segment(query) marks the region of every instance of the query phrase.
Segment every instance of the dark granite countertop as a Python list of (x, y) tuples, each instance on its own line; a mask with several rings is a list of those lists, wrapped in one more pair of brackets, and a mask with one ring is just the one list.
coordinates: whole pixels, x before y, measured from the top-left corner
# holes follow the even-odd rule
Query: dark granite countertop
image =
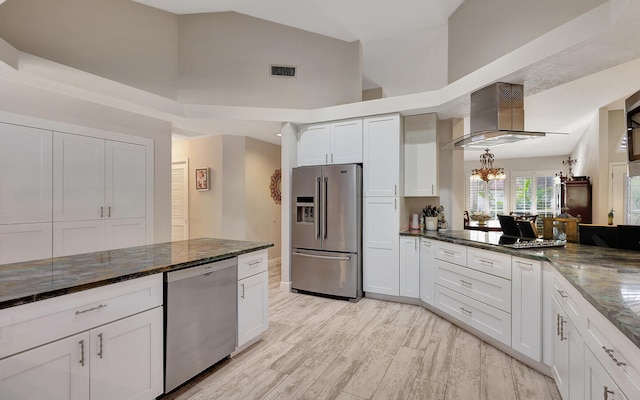
[(640, 348), (640, 252), (568, 243), (562, 248), (532, 249), (515, 249), (499, 246), (498, 241), (502, 233), (498, 232), (466, 231), (446, 231), (421, 233), (409, 231), (401, 232), (402, 236), (418, 236), (490, 250), (517, 256), (550, 262), (585, 298), (589, 302), (635, 344)]
[(0, 309), (41, 300), (83, 290), (153, 274), (176, 270), (221, 260), (258, 250), (273, 247), (274, 244), (266, 243), (204, 238), (157, 244), (34, 261), (0, 265)]

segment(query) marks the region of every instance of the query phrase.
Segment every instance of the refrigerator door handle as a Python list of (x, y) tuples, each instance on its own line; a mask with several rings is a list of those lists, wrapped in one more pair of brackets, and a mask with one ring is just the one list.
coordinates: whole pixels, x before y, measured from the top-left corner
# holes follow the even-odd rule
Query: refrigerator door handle
[(334, 260), (348, 261), (352, 258), (349, 256), (337, 256), (339, 257), (331, 256), (326, 256), (309, 254), (297, 252), (293, 252), (294, 255), (296, 255), (305, 257), (321, 259)]
[(328, 178), (324, 176), (324, 190), (323, 205), (323, 209), (322, 214), (324, 222), (323, 223), (323, 239), (327, 239), (327, 224), (328, 220), (327, 216), (328, 206), (327, 207), (328, 199)]
[(320, 239), (321, 234), (320, 231), (320, 225), (319, 221), (320, 215), (320, 197), (319, 199), (320, 192), (321, 178), (316, 176), (316, 182), (314, 202), (314, 209), (315, 213), (314, 220), (314, 228), (316, 239)]

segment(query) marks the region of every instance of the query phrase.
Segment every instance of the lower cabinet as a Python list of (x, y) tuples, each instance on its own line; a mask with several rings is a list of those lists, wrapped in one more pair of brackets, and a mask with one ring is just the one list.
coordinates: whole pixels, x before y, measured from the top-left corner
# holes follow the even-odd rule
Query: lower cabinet
[(511, 287), (512, 291), (512, 348), (517, 351), (539, 362), (542, 360), (542, 265), (540, 261), (516, 257), (512, 257)]
[(436, 270), (434, 254), (434, 244), (433, 240), (422, 238), (420, 240), (419, 260), (420, 292), (420, 300), (429, 305), (434, 305), (434, 289)]
[(368, 293), (374, 293), (392, 296), (400, 296), (399, 279), (399, 241), (397, 232), (399, 224), (399, 206), (397, 197), (364, 197), (363, 230), (363, 290)]
[(419, 299), (420, 291), (420, 238), (416, 237), (400, 237), (400, 244), (399, 287), (400, 296)]
[(588, 347), (585, 350), (585, 358), (584, 362), (585, 374), (585, 400), (628, 400), (621, 390)]
[(268, 254), (267, 249), (242, 255), (238, 256), (237, 316), (237, 341), (236, 346), (239, 348), (256, 338), (268, 329)]
[(53, 222), (53, 256), (56, 257), (138, 246), (145, 244), (145, 218), (134, 218), (130, 219), (94, 220), (81, 221)]
[(552, 307), (554, 319), (553, 354), (553, 358), (552, 373), (559, 391), (564, 400), (580, 400), (584, 398), (584, 341), (564, 310), (557, 301), (555, 297), (552, 297)]
[(163, 315), (162, 306), (151, 310), (120, 320), (0, 360), (0, 399), (66, 399), (152, 399), (163, 393)]

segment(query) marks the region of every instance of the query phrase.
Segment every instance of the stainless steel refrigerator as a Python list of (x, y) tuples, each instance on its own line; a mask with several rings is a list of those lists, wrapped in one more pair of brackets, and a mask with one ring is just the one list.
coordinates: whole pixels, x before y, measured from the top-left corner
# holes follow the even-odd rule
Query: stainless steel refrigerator
[(292, 219), (291, 240), (292, 244), (291, 267), (292, 286), (293, 290), (323, 294), (346, 298), (356, 301), (362, 297), (362, 166), (355, 164), (341, 165), (301, 167), (293, 169), (292, 182)]

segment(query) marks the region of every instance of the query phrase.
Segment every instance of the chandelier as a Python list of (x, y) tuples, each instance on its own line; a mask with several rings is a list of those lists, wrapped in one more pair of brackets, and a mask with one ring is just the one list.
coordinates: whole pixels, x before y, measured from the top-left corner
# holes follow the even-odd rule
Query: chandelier
[(485, 153), (480, 156), (481, 168), (472, 170), (472, 174), (469, 179), (472, 181), (483, 181), (487, 182), (490, 180), (502, 180), (506, 179), (506, 175), (503, 168), (499, 168), (493, 167), (494, 155), (488, 151), (490, 150), (485, 148)]

